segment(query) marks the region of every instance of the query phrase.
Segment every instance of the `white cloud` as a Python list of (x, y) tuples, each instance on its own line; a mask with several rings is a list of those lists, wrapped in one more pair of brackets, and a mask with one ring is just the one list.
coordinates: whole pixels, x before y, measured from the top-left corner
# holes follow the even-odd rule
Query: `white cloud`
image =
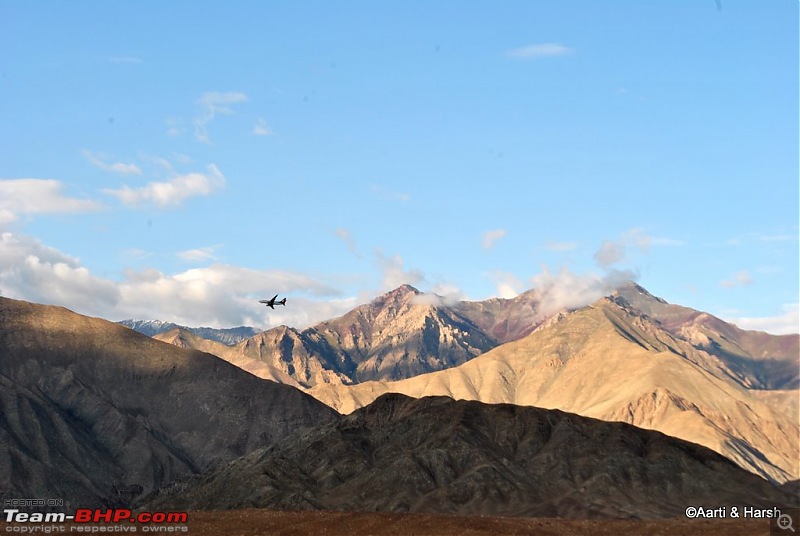
[(343, 241), (347, 248), (350, 253), (359, 258), (362, 257), (358, 251), (354, 240), (349, 230), (345, 228), (340, 227), (335, 230), (336, 236)]
[(617, 241), (605, 240), (594, 256), (595, 260), (600, 267), (606, 268), (623, 261), (627, 259), (627, 251), (632, 247), (638, 249), (641, 253), (646, 253), (651, 246), (658, 246), (677, 247), (685, 245), (683, 241), (666, 238), (656, 237), (649, 236), (642, 228), (633, 228), (622, 234)]
[(396, 192), (388, 190), (383, 187), (377, 185), (371, 184), (369, 187), (372, 192), (380, 198), (384, 200), (403, 202), (409, 202), (411, 198), (410, 194), (400, 192)]
[(141, 153), (138, 157), (142, 160), (155, 165), (161, 169), (170, 172), (174, 170), (173, 164), (166, 158), (161, 156), (148, 154), (146, 153)]
[(259, 136), (268, 136), (274, 133), (271, 131), (263, 118), (258, 118), (258, 119), (253, 129), (253, 134)]
[[(622, 234), (621, 243), (626, 246), (634, 246), (642, 250), (647, 250), (654, 242), (654, 238), (646, 234), (643, 228), (634, 228)], [(658, 239), (663, 241), (665, 239)]]
[(238, 92), (208, 92), (203, 94), (197, 102), (201, 107), (201, 114), (194, 119), (195, 135), (196, 139), (205, 143), (210, 143), (207, 127), (214, 119), (218, 115), (229, 115), (234, 113), (231, 105), (247, 101), (248, 97), (244, 93)]
[(461, 300), (465, 300), (468, 298), (461, 289), (451, 284), (441, 283), (435, 285), (427, 292), (416, 295), (412, 299), (412, 303), (423, 305), (442, 306), (449, 305)]
[(7, 297), (68, 306), (77, 303), (86, 304), (91, 311), (107, 310), (114, 307), (119, 300), (119, 293), (113, 283), (93, 276), (76, 258), (66, 255), (30, 237), (7, 232), (0, 234), (0, 294)]
[(241, 325), (264, 327), (274, 326), (276, 318), (265, 312), (257, 300), (278, 293), (288, 295), (292, 306), (281, 312), (283, 323), (305, 328), (307, 322), (324, 320), (329, 313), (345, 312), (347, 301), (326, 303), (312, 300), (302, 295), (320, 298), (336, 296), (337, 292), (326, 284), (303, 274), (276, 270), (256, 270), (223, 264), (189, 270), (171, 275), (152, 269), (127, 271), (119, 282), (95, 276), (77, 259), (45, 245), (33, 238), (7, 232), (0, 234), (0, 294), (6, 297), (65, 306), (78, 312), (114, 320), (127, 318), (162, 319), (192, 326), (209, 325), (213, 327), (227, 327)]
[(225, 178), (215, 165), (211, 164), (207, 167), (208, 173), (191, 173), (179, 176), (165, 182), (151, 182), (142, 187), (132, 188), (126, 185), (119, 189), (105, 189), (104, 192), (117, 198), (126, 205), (135, 206), (146, 204), (152, 204), (159, 207), (177, 206), (186, 198), (201, 195), (205, 196), (225, 186)]
[(447, 305), (461, 300), (466, 300), (470, 298), (456, 285), (448, 283), (438, 283), (429, 289), (429, 292), (442, 297)]
[(604, 240), (594, 255), (595, 262), (602, 270), (601, 274), (591, 273), (581, 275), (575, 274), (565, 267), (554, 275), (545, 265), (541, 273), (530, 279), (540, 298), (540, 310), (545, 316), (563, 309), (572, 309), (585, 306), (611, 293), (626, 281), (635, 281), (638, 276), (636, 272), (628, 269), (622, 270), (611, 267), (628, 259), (628, 251), (633, 248), (645, 254), (651, 246), (681, 246), (683, 242), (675, 240), (651, 237), (641, 228), (633, 228), (623, 233), (617, 240)]
[[(153, 309), (158, 308), (158, 317), (192, 325), (211, 322), (217, 325), (263, 324), (262, 311), (257, 299), (271, 296), (276, 293), (287, 294), (298, 292), (321, 296), (328, 296), (336, 294), (335, 290), (303, 274), (275, 270), (263, 271), (223, 264), (214, 264), (208, 267), (191, 269), (174, 275), (169, 275), (153, 270), (142, 272), (128, 272), (126, 279), (119, 287), (126, 302), (127, 315), (139, 318), (154, 318)], [(297, 313), (295, 309), (287, 314)]]
[(585, 306), (611, 293), (624, 283), (636, 280), (636, 274), (631, 271), (610, 270), (603, 275), (591, 274), (578, 275), (573, 273), (567, 268), (562, 268), (558, 274), (553, 274), (545, 265), (541, 273), (530, 279), (536, 291), (539, 302), (539, 311), (544, 318), (563, 309), (573, 309)]
[(728, 288), (731, 288), (751, 285), (754, 281), (747, 270), (743, 270), (735, 274), (730, 278), (726, 280), (721, 281), (721, 285)]
[(124, 255), (132, 259), (141, 260), (152, 256), (154, 254), (148, 251), (137, 248), (130, 248), (123, 251)]
[(418, 305), (429, 305), (438, 307), (442, 306), (446, 303), (444, 297), (435, 293), (422, 293), (412, 297), (411, 302)]
[(782, 314), (769, 317), (742, 317), (726, 318), (727, 321), (735, 324), (743, 329), (750, 330), (762, 331), (778, 335), (800, 333), (800, 308), (798, 303), (784, 305)]
[(491, 275), (496, 287), (496, 293), (499, 298), (510, 299), (515, 297), (525, 290), (525, 283), (510, 273), (499, 271), (494, 271)]
[(545, 249), (552, 251), (559, 252), (571, 251), (577, 248), (578, 244), (570, 242), (549, 242), (545, 245)]
[(167, 134), (171, 136), (176, 137), (182, 134), (185, 132), (184, 123), (182, 119), (177, 117), (168, 117), (165, 122), (167, 127)]
[(782, 230), (771, 234), (766, 234), (754, 232), (745, 233), (729, 239), (725, 243), (729, 245), (735, 246), (748, 242), (756, 241), (765, 243), (798, 241), (800, 237), (797, 233), (793, 234), (787, 234)]
[(99, 209), (103, 206), (92, 200), (67, 197), (61, 193), (62, 185), (59, 181), (50, 179), (16, 179), (0, 180), (0, 224), (16, 221), (20, 215), (31, 214), (81, 213), (94, 211)]
[(180, 251), (176, 253), (178, 257), (188, 262), (200, 263), (216, 260), (215, 251), (223, 246), (219, 243), (218, 245), (203, 247), (195, 249)]
[(675, 247), (682, 247), (686, 245), (685, 241), (675, 239), (658, 237), (651, 237), (649, 244), (656, 246)]
[(134, 164), (127, 164), (119, 162), (115, 163), (110, 163), (106, 162), (104, 157), (85, 149), (82, 153), (89, 162), (96, 167), (102, 170), (124, 175), (140, 175), (142, 172), (138, 166)]
[(357, 297), (348, 297), (322, 301), (291, 297), (287, 301), (287, 307), (276, 308), (276, 310), (270, 310), (266, 313), (259, 311), (260, 314), (253, 323), (243, 325), (251, 325), (269, 328), (281, 325), (286, 325), (302, 329), (343, 315), (365, 301)]
[(193, 163), (193, 160), (187, 155), (180, 153), (174, 153), (173, 156), (173, 160), (181, 164), (185, 165), (189, 165)]
[(622, 244), (606, 240), (594, 255), (595, 260), (600, 267), (606, 268), (623, 260), (624, 258), (624, 247)]
[(564, 56), (572, 53), (572, 49), (557, 43), (543, 43), (539, 44), (534, 44), (513, 49), (507, 50), (506, 56), (519, 59), (532, 60), (548, 57)]
[(798, 236), (796, 235), (762, 235), (757, 238), (763, 242), (775, 242), (798, 241)]
[(400, 255), (386, 256), (380, 250), (376, 250), (375, 254), (377, 258), (381, 272), (381, 286), (380, 291), (384, 292), (395, 289), (403, 284), (408, 284), (414, 286), (424, 282), (425, 278), (421, 271), (414, 269), (406, 270), (404, 267), (404, 260)]
[[(148, 318), (165, 318), (187, 325), (208, 325), (221, 326), (252, 325), (256, 326), (273, 325), (274, 318), (266, 315), (256, 300), (279, 293), (285, 295), (299, 292), (320, 296), (330, 296), (337, 294), (335, 290), (303, 274), (274, 270), (265, 271), (220, 264), (215, 264), (208, 267), (192, 269), (171, 276), (154, 270), (146, 272), (130, 272), (119, 288), (125, 304), (125, 317)], [(293, 303), (293, 308), (283, 312), (289, 325), (296, 325), (314, 313), (299, 308)], [(289, 301), (296, 301), (290, 295)]]
[(484, 233), (482, 239), (482, 248), (488, 250), (493, 248), (496, 242), (503, 238), (506, 234), (506, 229), (497, 229), (495, 230), (490, 230)]

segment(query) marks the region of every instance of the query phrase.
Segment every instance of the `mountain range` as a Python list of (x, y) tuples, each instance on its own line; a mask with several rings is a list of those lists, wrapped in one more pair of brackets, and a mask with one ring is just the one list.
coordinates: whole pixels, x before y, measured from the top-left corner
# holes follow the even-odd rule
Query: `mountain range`
[(300, 510), (347, 510), (539, 517), (625, 518), (661, 518), (683, 516), (686, 505), (703, 504), (713, 508), (741, 503), (766, 508), (779, 504), (791, 504), (791, 497), (766, 481), (742, 470), (725, 458), (705, 448), (622, 423), (610, 423), (553, 410), (503, 404), (493, 405), (435, 397), (416, 399), (394, 394), (381, 396), (371, 404), (336, 421), (253, 452), (205, 476), (165, 489), (145, 504), (149, 510), (262, 508)]
[(0, 297), (0, 493), (7, 498), (63, 497), (76, 507), (127, 505), (176, 479), (208, 470), (306, 427), (333, 421), (338, 414), (303, 392), (286, 385), (263, 381), (212, 355), (168, 345), (111, 322), (79, 315), (60, 307), (37, 305)]
[[(217, 345), (212, 348), (182, 328), (174, 329), (155, 335), (160, 340), (210, 351), (260, 377), (304, 388), (322, 384), (346, 385), (365, 381), (402, 379), (462, 364), (499, 344), (499, 340), (489, 334), (497, 328), (508, 339), (507, 317), (496, 318), (497, 312), (488, 307), (471, 308), (463, 302), (458, 308), (438, 305), (438, 297), (432, 299), (410, 286), (404, 285), (339, 317), (303, 330), (282, 326), (265, 331), (227, 348)], [(485, 327), (480, 328), (473, 317)]]
[(301, 331), (283, 326), (269, 330), (232, 347), (212, 347), (177, 330), (157, 336), (162, 340), (211, 352), (261, 377), (300, 387), (340, 412), (349, 413), (390, 391), (418, 397), (440, 395), (491, 403), (509, 403), (559, 409), (611, 421), (621, 421), (662, 432), (707, 446), (748, 470), (779, 483), (800, 478), (798, 463), (798, 335), (778, 336), (742, 330), (711, 315), (667, 302), (630, 282), (609, 297), (581, 310), (563, 311), (547, 319), (539, 313), (537, 292), (533, 289), (512, 300), (446, 303), (439, 297), (423, 294), (406, 284), (338, 318)]
[(798, 424), (781, 408), (773, 406), (736, 382), (722, 361), (669, 334), (631, 309), (621, 297), (603, 299), (589, 307), (557, 317), (525, 338), (498, 347), (459, 367), (394, 382), (367, 382), (352, 386), (318, 385), (308, 392), (345, 414), (367, 404), (385, 392), (395, 392), (417, 397), (440, 395), (489, 403), (507, 403), (558, 409), (605, 420), (626, 422), (704, 445), (726, 456), (748, 470), (779, 482), (798, 479)]
[[(220, 345), (209, 346), (197, 329), (176, 326), (168, 329), (166, 323), (153, 335), (160, 340), (213, 353), (260, 377), (304, 388), (322, 384), (346, 385), (373, 380), (397, 380), (460, 365), (497, 346), (530, 333), (544, 318), (536, 310), (537, 298), (534, 290), (509, 300), (496, 298), (480, 302), (458, 302), (450, 305), (436, 295), (424, 294), (409, 285), (401, 286), (339, 317), (302, 330), (284, 326), (276, 327), (243, 340), (227, 348)], [(146, 333), (139, 324), (136, 329)]]
[(156, 320), (141, 320), (130, 319), (117, 322), (118, 323), (148, 336), (153, 336), (176, 329), (187, 331), (205, 339), (215, 341), (227, 345), (232, 345), (257, 334), (260, 331), (252, 327), (242, 326), (231, 328), (189, 327), (179, 325), (172, 322), (167, 322)]
[(340, 317), (303, 330), (281, 326), (228, 345), (180, 327), (148, 337), (123, 326), (63, 309), (0, 298), (0, 453), (3, 497), (65, 496), (78, 505), (144, 505), (148, 507), (334, 509), (582, 517), (658, 517), (678, 515), (677, 504), (795, 505), (798, 470), (798, 335), (777, 336), (745, 331), (704, 313), (667, 303), (632, 283), (589, 306), (544, 316), (535, 289), (512, 299), (452, 303), (404, 285)]

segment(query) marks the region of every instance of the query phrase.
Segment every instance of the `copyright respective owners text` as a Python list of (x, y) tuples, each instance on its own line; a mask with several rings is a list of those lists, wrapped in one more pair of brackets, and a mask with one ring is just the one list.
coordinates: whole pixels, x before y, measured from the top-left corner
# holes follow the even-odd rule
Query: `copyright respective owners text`
[[(188, 512), (137, 512), (124, 508), (79, 508), (70, 513), (64, 508), (58, 508), (58, 504), (33, 504), (5, 501), (2, 520), (5, 524), (3, 532), (11, 534), (98, 533), (188, 533)], [(38, 507), (44, 506), (49, 511), (36, 511)]]
[(724, 506), (708, 507), (700, 505), (691, 505), (685, 508), (685, 517), (692, 519), (763, 519), (769, 521), (770, 529), (770, 534), (797, 534), (797, 522), (800, 518), (800, 508), (776, 507), (767, 508), (748, 506)]

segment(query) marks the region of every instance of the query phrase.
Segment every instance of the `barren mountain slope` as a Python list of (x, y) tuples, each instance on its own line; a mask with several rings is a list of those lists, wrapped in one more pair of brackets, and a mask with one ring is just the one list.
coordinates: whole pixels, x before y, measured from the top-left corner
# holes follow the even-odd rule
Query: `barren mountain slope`
[(239, 346), (228, 346), (218, 342), (205, 339), (185, 329), (180, 328), (154, 335), (153, 338), (182, 348), (199, 350), (216, 356), (260, 378), (278, 382), (297, 387), (302, 387), (293, 377), (289, 375), (281, 368), (269, 364), (268, 360), (246, 355)]
[(392, 380), (409, 377), (462, 364), (498, 344), (468, 320), (430, 300), (430, 296), (424, 295), (409, 285), (402, 286), (377, 298), (368, 304), (360, 306), (341, 317), (321, 323), (313, 328), (343, 355), (343, 360), (353, 367), (350, 377), (356, 382), (378, 379)]
[(750, 388), (775, 390), (800, 388), (800, 334), (774, 335), (763, 332), (743, 330), (712, 315), (681, 306), (667, 303), (664, 299), (655, 297), (638, 285), (629, 282), (616, 292), (638, 310), (660, 323), (665, 330), (692, 343), (696, 347), (720, 358), (743, 386)]
[(537, 290), (529, 290), (511, 299), (497, 298), (474, 302), (466, 301), (460, 301), (448, 306), (452, 311), (469, 320), (500, 344), (519, 339), (531, 333), (545, 318), (538, 310)]
[(764, 507), (788, 506), (794, 498), (708, 449), (654, 432), (619, 423), (610, 423), (553, 410), (452, 400), (445, 397), (413, 399), (400, 395), (387, 395), (334, 423), (295, 436), (217, 469), (211, 476), (179, 483), (147, 504), (146, 509), (228, 509), (241, 507), (447, 513), (482, 515), (610, 518), (654, 518), (682, 516), (687, 505), (722, 506), (745, 504)]
[(108, 321), (78, 315), (66, 309), (0, 298), (0, 483), (0, 493), (7, 498), (65, 497), (75, 508), (106, 504), (122, 505), (181, 476), (196, 473), (265, 445), (305, 427), (332, 421), (336, 413), (295, 388), (261, 380), (210, 354), (177, 348)]
[(350, 379), (339, 367), (340, 358), (336, 349), (332, 348), (327, 342), (312, 331), (299, 332), (293, 328), (279, 326), (245, 340), (234, 347), (235, 355), (265, 363), (276, 379), (287, 377), (291, 380), (286, 382), (306, 388), (314, 385), (330, 383), (336, 384), (351, 383)]
[(372, 382), (346, 387), (318, 386), (309, 392), (345, 414), (369, 403), (382, 393), (397, 392), (416, 397), (442, 395), (491, 403), (509, 403), (559, 409), (605, 420), (626, 422), (704, 445), (728, 457), (746, 469), (779, 482), (798, 478), (798, 424), (785, 413), (775, 411), (729, 377), (725, 368), (717, 359), (676, 338), (625, 305), (624, 300), (601, 299), (592, 306), (561, 317), (523, 339), (503, 345), (459, 367), (396, 382)]
[(305, 388), (321, 384), (349, 384), (372, 379), (400, 379), (459, 365), (496, 346), (497, 342), (469, 321), (441, 304), (437, 297), (423, 294), (409, 285), (404, 285), (341, 316), (301, 331), (282, 326), (257, 334), (232, 347), (211, 344), (181, 331), (156, 336), (161, 340), (210, 352), (258, 376)]

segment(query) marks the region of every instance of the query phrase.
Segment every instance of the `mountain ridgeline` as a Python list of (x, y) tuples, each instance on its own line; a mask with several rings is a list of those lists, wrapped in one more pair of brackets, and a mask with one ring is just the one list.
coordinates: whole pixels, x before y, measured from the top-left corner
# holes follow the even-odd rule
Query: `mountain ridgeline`
[[(527, 337), (500, 346), (460, 366), (395, 382), (375, 381), (348, 386), (317, 385), (308, 392), (345, 414), (368, 404), (384, 393), (402, 393), (413, 397), (442, 396), (492, 403), (507, 403), (558, 409), (608, 421), (622, 421), (704, 445), (728, 457), (742, 467), (776, 482), (798, 479), (798, 439), (800, 432), (797, 422), (783, 404), (759, 396), (759, 391), (746, 388), (722, 360), (665, 331), (656, 323), (634, 310), (622, 297), (602, 298), (591, 306), (553, 318)], [(787, 392), (798, 398), (797, 390)]]
[[(549, 319), (538, 310), (539, 299), (535, 288), (512, 299), (493, 298), (485, 301), (448, 303), (438, 296), (422, 293), (407, 284), (402, 286), (352, 310), (344, 315), (303, 330), (282, 326), (251, 336), (225, 348), (221, 346), (199, 348), (213, 353), (261, 377), (307, 389), (326, 384), (348, 385), (371, 381), (395, 381), (458, 366), (496, 347), (526, 337)], [(719, 359), (732, 377), (747, 389), (776, 391), (800, 388), (800, 371), (796, 364), (800, 349), (798, 335), (779, 336), (743, 330), (708, 314), (665, 302), (633, 282), (621, 287), (615, 294), (627, 302), (630, 309), (655, 324), (671, 336), (689, 343), (695, 348)], [(189, 347), (207, 345), (198, 329), (176, 327), (171, 329), (158, 328), (157, 339)], [(249, 328), (235, 328), (239, 334)]]
[(222, 509), (248, 507), (538, 516), (657, 518), (681, 515), (686, 505), (797, 506), (798, 456), (798, 335), (778, 336), (742, 330), (706, 314), (665, 302), (632, 283), (588, 306), (543, 317), (535, 289), (510, 300), (449, 303), (405, 285), (343, 315), (304, 330), (281, 326), (226, 345), (179, 327), (149, 337), (121, 325), (54, 307), (0, 298), (0, 498), (67, 497), (75, 506)]
[(262, 508), (300, 510), (345, 510), (543, 517), (602, 518), (658, 518), (682, 516), (687, 505), (700, 504), (710, 507), (745, 504), (763, 508), (793, 504), (793, 497), (768, 482), (737, 467), (727, 459), (706, 448), (622, 423), (611, 423), (552, 410), (503, 404), (493, 405), (435, 397), (416, 399), (393, 394), (382, 396), (369, 405), (341, 419), (251, 453), (200, 478), (184, 481), (161, 492), (146, 502), (146, 509), (157, 510)]
[(257, 334), (259, 332), (255, 328), (243, 326), (219, 329), (207, 327), (189, 327), (183, 326), (170, 322), (164, 322), (157, 320), (136, 320), (130, 319), (117, 322), (150, 337), (174, 330), (184, 330), (204, 339), (218, 342), (225, 345), (232, 345)]
[(331, 421), (338, 416), (333, 410), (291, 386), (263, 381), (215, 356), (195, 350), (177, 348), (108, 321), (78, 315), (66, 309), (0, 298), (0, 488), (3, 498), (64, 497), (75, 507), (127, 505), (176, 479), (206, 471), (302, 429)]
[[(189, 345), (215, 354), (259, 376), (299, 387), (341, 412), (348, 413), (370, 403), (383, 393), (397, 392), (416, 397), (442, 395), (491, 403), (508, 403), (554, 408), (611, 421), (623, 421), (702, 444), (730, 458), (741, 467), (779, 483), (798, 478), (798, 373), (800, 367), (797, 335), (778, 336), (742, 330), (708, 314), (668, 303), (630, 282), (607, 298), (577, 311), (563, 311), (547, 319), (538, 313), (538, 293), (533, 289), (512, 300), (449, 303), (405, 285), (337, 318), (302, 331), (282, 326), (265, 332), (231, 347), (210, 348), (197, 341)], [(188, 339), (186, 334), (175, 332), (159, 336), (171, 342)]]
[(212, 349), (185, 328), (174, 328), (154, 335), (160, 340), (212, 352), (260, 377), (304, 388), (322, 384), (346, 385), (373, 380), (396, 380), (458, 366), (499, 345), (529, 333), (543, 320), (536, 312), (535, 292), (528, 292), (512, 300), (494, 299), (483, 302), (461, 302), (449, 305), (437, 296), (424, 294), (409, 285), (402, 286), (354, 309), (342, 316), (302, 330), (281, 326), (265, 331), (227, 348), (217, 345)]

